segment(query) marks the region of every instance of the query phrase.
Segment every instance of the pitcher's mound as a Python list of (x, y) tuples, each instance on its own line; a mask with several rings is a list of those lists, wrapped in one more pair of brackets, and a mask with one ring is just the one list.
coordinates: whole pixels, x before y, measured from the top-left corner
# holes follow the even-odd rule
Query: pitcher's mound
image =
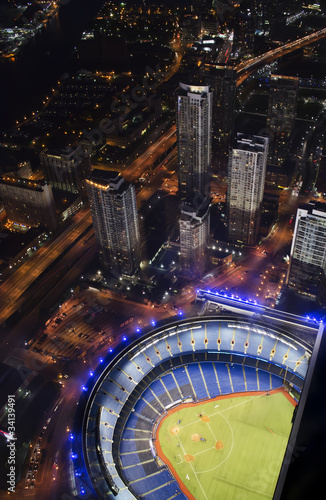
[(209, 422), (210, 420), (208, 416), (206, 415), (205, 415), (201, 417), (201, 421), (205, 422)]
[(191, 439), (194, 441), (198, 441), (200, 440), (200, 436), (197, 434), (192, 434)]
[(224, 445), (223, 445), (222, 441), (217, 441), (215, 445), (215, 448), (218, 449), (222, 449)]
[(185, 454), (184, 457), (185, 455), (185, 461), (188, 462), (192, 461), (194, 460), (194, 456), (189, 454)]
[(172, 426), (170, 429), (170, 432), (173, 434), (178, 434), (179, 430), (180, 429), (176, 426)]

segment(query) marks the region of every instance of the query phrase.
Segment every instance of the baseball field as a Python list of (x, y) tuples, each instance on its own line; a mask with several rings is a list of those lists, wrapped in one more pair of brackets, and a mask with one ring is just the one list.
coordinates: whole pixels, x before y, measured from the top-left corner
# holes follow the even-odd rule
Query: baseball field
[(158, 425), (155, 444), (158, 456), (167, 464), (186, 496), (193, 500), (251, 500), (272, 499), (277, 480), (291, 429), (291, 420), (295, 404), (291, 397), (281, 388), (268, 392), (248, 392), (223, 396), (201, 403), (186, 403), (171, 409)]

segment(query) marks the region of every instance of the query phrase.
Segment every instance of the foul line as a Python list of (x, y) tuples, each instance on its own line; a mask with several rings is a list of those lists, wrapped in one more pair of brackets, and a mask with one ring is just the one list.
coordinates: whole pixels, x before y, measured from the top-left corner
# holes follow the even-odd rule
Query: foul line
[[(197, 475), (197, 474), (194, 469), (191, 463), (191, 461), (188, 462), (188, 463), (190, 466), (202, 491), (206, 499), (207, 500), (209, 500), (208, 499), (205, 492)], [(185, 456), (186, 453), (185, 450), (181, 441), (180, 440), (179, 436), (177, 435), (178, 440)]]

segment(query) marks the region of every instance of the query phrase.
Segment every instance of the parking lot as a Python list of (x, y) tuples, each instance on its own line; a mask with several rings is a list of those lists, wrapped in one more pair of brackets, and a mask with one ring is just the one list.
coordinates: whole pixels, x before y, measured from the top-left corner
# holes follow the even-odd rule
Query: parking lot
[(46, 323), (44, 330), (40, 331), (38, 335), (25, 344), (26, 348), (46, 358), (51, 363), (75, 361), (82, 361), (86, 362), (96, 354), (116, 343), (121, 341), (128, 334), (142, 329), (142, 327), (150, 323), (152, 314), (149, 307), (114, 299), (109, 293), (103, 292), (90, 288), (74, 295), (60, 306)]

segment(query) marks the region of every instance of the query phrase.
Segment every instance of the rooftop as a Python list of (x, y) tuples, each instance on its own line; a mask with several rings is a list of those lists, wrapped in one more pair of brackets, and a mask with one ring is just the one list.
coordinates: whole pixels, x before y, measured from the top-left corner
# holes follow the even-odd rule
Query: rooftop
[(179, 82), (180, 89), (179, 90), (179, 95), (184, 95), (184, 96), (188, 95), (188, 93), (196, 94), (200, 94), (202, 97), (206, 97), (211, 91), (210, 87), (206, 85), (189, 85)]
[(0, 184), (12, 186), (19, 188), (25, 189), (42, 192), (44, 187), (48, 185), (44, 179), (33, 181), (32, 180), (18, 177), (5, 175), (7, 176), (0, 177)]
[(253, 152), (263, 152), (265, 148), (268, 143), (268, 138), (266, 137), (238, 133), (236, 143), (235, 149), (238, 149)]
[(317, 201), (316, 202), (312, 201), (310, 201), (310, 202), (298, 208), (304, 209), (302, 210), (307, 210), (310, 215), (318, 215), (322, 217), (326, 218), (326, 203), (321, 202)]
[(119, 172), (115, 171), (110, 171), (98, 169), (93, 169), (91, 176), (87, 179), (87, 183), (96, 187), (103, 190), (114, 189), (117, 193), (124, 191), (129, 184), (126, 182)]

